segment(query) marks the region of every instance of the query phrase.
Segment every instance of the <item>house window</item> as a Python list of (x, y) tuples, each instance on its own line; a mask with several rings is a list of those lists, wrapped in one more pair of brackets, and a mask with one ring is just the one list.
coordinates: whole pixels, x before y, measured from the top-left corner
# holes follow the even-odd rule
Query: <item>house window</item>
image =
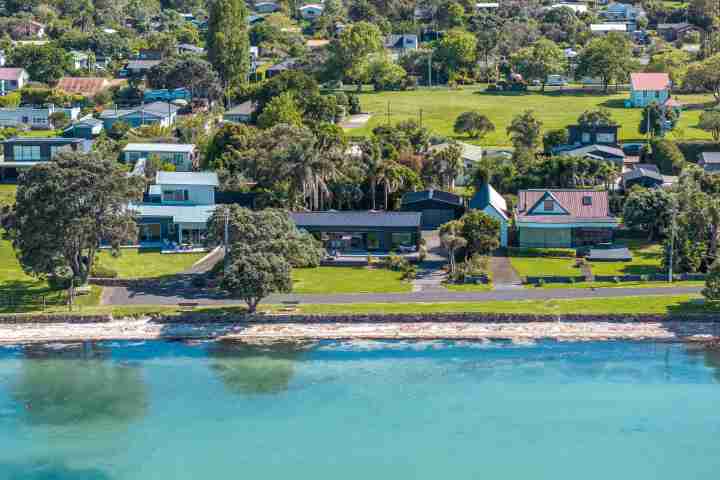
[(400, 232), (396, 233), (392, 233), (391, 237), (392, 245), (392, 249), (397, 248), (401, 246), (407, 247), (414, 246), (413, 238), (413, 234), (410, 232)]
[(40, 146), (22, 145), (13, 145), (13, 156), (16, 161), (41, 161), (41, 150)]
[(188, 190), (167, 190), (163, 192), (163, 196), (165, 201), (173, 201), (180, 202), (189, 200), (189, 194)]
[(590, 133), (586, 132), (583, 132), (582, 135), (582, 143), (584, 143), (585, 144), (590, 143), (591, 140)]
[(184, 162), (184, 158), (185, 160), (184, 154), (180, 153), (174, 153), (172, 159), (172, 163), (176, 165), (182, 165)]
[(140, 228), (140, 241), (146, 241), (144, 242), (153, 241), (159, 241), (161, 238), (161, 234), (162, 230), (160, 224), (143, 224), (139, 226)]
[(127, 160), (132, 163), (134, 163), (138, 161), (141, 157), (141, 153), (139, 152), (128, 152), (127, 156)]
[(554, 201), (552, 200), (545, 200), (543, 206), (543, 210), (546, 211), (553, 211), (554, 209)]
[(57, 154), (66, 151), (72, 151), (72, 149), (69, 145), (61, 146), (52, 146), (51, 144), (50, 149), (50, 158), (53, 159), (55, 158)]
[(612, 133), (598, 133), (597, 136), (597, 142), (600, 143), (611, 144), (615, 143), (615, 135)]
[(366, 244), (367, 250), (380, 250), (380, 234), (377, 232), (369, 232), (366, 237)]
[(582, 200), (582, 204), (585, 206), (589, 206), (592, 205), (592, 197), (590, 196), (583, 196)]

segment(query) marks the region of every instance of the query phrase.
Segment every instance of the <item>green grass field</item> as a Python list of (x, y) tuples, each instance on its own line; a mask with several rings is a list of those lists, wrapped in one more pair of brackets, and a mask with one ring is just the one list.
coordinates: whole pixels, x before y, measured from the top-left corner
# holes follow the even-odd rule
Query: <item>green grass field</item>
[(648, 296), (567, 300), (489, 301), (483, 302), (430, 303), (359, 304), (341, 305), (300, 305), (300, 312), (313, 314), (378, 313), (456, 313), (460, 312), (477, 313), (555, 314), (656, 314), (679, 313), (707, 313), (720, 312), (720, 305), (704, 303), (700, 297), (689, 295), (678, 295), (674, 296)]
[[(488, 135), (480, 142), (485, 145), (510, 145), (506, 129), (514, 116), (527, 109), (533, 109), (543, 124), (544, 130), (564, 128), (568, 125), (575, 123), (579, 115), (589, 109), (604, 107), (610, 110), (614, 119), (621, 125), (620, 135), (623, 140), (639, 139), (638, 126), (641, 116), (641, 109), (624, 108), (624, 102), (629, 96), (628, 92), (607, 95), (593, 92), (564, 94), (558, 91), (545, 93), (531, 92), (483, 93), (485, 86), (474, 86), (456, 90), (443, 88), (398, 92), (361, 93), (360, 98), (363, 111), (374, 114), (365, 127), (346, 131), (351, 136), (368, 135), (374, 127), (388, 122), (386, 114), (389, 104), (391, 124), (408, 119), (418, 119), (421, 108), (423, 125), (440, 135), (456, 137), (452, 130), (455, 118), (464, 111), (477, 110), (489, 117), (496, 127), (496, 131)], [(685, 139), (710, 139), (710, 134), (697, 128), (700, 110), (683, 112), (676, 131), (677, 138)], [(680, 101), (688, 103), (702, 103), (712, 101), (712, 95), (677, 95)]]
[(307, 269), (293, 269), (293, 293), (326, 294), (353, 293), (402, 293), (412, 291), (411, 283), (401, 280), (402, 273), (379, 268), (373, 269), (361, 267), (337, 267), (332, 266)]
[(533, 257), (511, 257), (510, 260), (513, 267), (521, 277), (524, 276), (578, 276), (582, 275), (581, 269), (575, 267), (575, 258), (555, 258)]
[[(463, 313), (500, 313), (557, 315), (564, 314), (669, 314), (692, 313), (720, 313), (720, 303), (707, 303), (698, 295), (669, 295), (667, 296), (642, 296), (611, 298), (573, 299), (506, 301), (427, 303), (379, 303), (357, 304), (301, 304), (296, 308), (299, 313), (320, 315), (351, 314)], [(108, 306), (84, 307), (79, 311), (83, 314), (112, 314), (118, 317), (154, 314), (175, 315), (184, 313), (176, 307), (169, 307), (145, 305), (109, 307)], [(195, 310), (199, 312), (237, 314), (246, 312), (242, 305), (231, 307), (205, 307)], [(282, 307), (278, 305), (262, 304), (258, 310), (266, 312), (277, 311)]]
[(117, 257), (113, 257), (109, 251), (105, 250), (101, 251), (98, 258), (100, 265), (117, 271), (119, 278), (154, 278), (177, 274), (186, 270), (207, 254), (203, 253), (163, 254), (156, 250), (121, 249), (121, 254)]
[(649, 275), (663, 273), (661, 268), (662, 252), (662, 246), (658, 244), (649, 245), (644, 242), (621, 241), (617, 243), (625, 243), (631, 250), (633, 258), (630, 262), (591, 262), (592, 272), (596, 275), (610, 276), (629, 275)]

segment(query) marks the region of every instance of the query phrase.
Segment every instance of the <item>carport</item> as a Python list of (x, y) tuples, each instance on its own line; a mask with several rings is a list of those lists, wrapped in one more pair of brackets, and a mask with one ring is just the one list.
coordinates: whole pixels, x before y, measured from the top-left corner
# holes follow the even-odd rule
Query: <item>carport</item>
[(422, 230), (433, 230), (438, 228), (443, 224), (461, 217), (465, 210), (463, 201), (461, 197), (452, 193), (433, 189), (417, 192), (409, 192), (403, 196), (400, 210), (418, 212), (422, 214), (421, 221)]

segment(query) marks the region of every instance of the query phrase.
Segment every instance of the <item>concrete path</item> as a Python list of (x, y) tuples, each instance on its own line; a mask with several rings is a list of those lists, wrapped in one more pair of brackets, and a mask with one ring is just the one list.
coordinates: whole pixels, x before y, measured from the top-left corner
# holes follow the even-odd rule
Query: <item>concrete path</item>
[(224, 256), (224, 247), (217, 247), (210, 252), (182, 273), (183, 275), (187, 275), (207, 273), (209, 271), (214, 267), (217, 262), (223, 260)]
[(371, 114), (363, 113), (360, 114), (350, 115), (339, 124), (341, 128), (350, 129), (354, 129), (361, 128), (365, 126), (372, 116)]
[[(288, 302), (296, 302), (308, 304), (347, 304), (370, 303), (410, 303), (423, 302), (428, 303), (502, 301), (525, 300), (574, 299), (640, 296), (659, 296), (693, 294), (699, 294), (702, 287), (673, 287), (627, 288), (618, 288), (574, 289), (519, 289), (484, 292), (427, 291), (407, 293), (370, 294), (302, 294), (272, 295), (263, 302), (270, 304), (280, 304)], [(177, 282), (150, 289), (119, 287), (105, 287), (102, 301), (103, 305), (176, 305), (181, 302), (196, 302), (201, 305), (239, 304), (243, 302), (228, 297), (220, 293), (193, 288), (188, 282)]]
[(523, 288), (521, 279), (517, 272), (512, 266), (509, 257), (503, 256), (494, 256), (490, 258), (490, 267), (492, 275), (493, 286), (494, 290), (515, 290)]

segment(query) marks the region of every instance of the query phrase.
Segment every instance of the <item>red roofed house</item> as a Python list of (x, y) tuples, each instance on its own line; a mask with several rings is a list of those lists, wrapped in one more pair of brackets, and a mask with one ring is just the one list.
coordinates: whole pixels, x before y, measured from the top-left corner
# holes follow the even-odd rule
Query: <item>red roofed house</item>
[(571, 248), (579, 246), (611, 242), (613, 238), (613, 233), (618, 225), (618, 219), (610, 215), (608, 191), (580, 190), (550, 190), (535, 189), (520, 191), (518, 196), (517, 217), (519, 247), (544, 248)]
[(631, 76), (631, 95), (627, 106), (643, 108), (653, 102), (664, 104), (669, 100), (670, 95), (671, 82), (668, 73), (633, 73)]
[(0, 95), (4, 95), (9, 92), (22, 88), (29, 80), (29, 75), (23, 68), (0, 68)]
[(57, 88), (67, 93), (83, 95), (87, 97), (91, 97), (111, 86), (111, 82), (105, 78), (87, 77), (62, 77), (57, 84)]

